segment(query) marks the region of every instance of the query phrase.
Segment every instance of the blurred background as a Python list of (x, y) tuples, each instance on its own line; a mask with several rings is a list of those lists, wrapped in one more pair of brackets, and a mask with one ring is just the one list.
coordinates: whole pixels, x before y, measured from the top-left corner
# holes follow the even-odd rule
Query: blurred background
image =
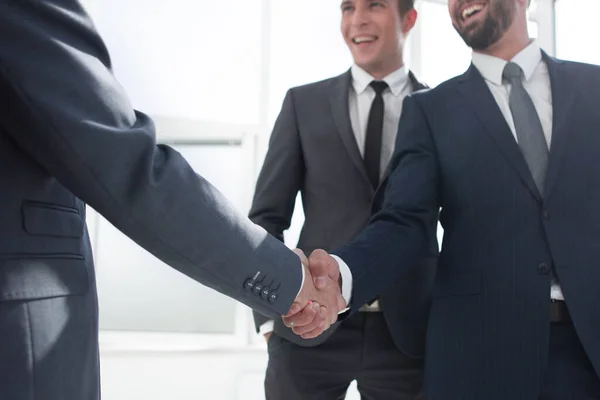
[[(130, 95), (134, 107), (154, 117), (160, 142), (171, 144), (185, 155), (197, 172), (209, 179), (243, 212), (248, 212), (256, 178), (266, 151), (270, 132), (287, 88), (340, 74), (351, 66), (351, 58), (339, 31), (340, 1), (336, 0), (168, 0), (83, 0), (111, 54), (115, 75)], [(264, 372), (267, 360), (264, 339), (255, 334), (250, 310), (194, 282), (171, 269), (140, 248), (92, 211), (89, 216), (99, 284), (103, 399), (108, 400), (197, 400), (201, 399), (262, 400)], [(550, 55), (566, 59), (600, 64), (600, 49), (589, 44), (600, 36), (600, 0), (534, 0), (530, 8), (530, 33)], [(451, 26), (445, 0), (418, 0), (419, 21), (410, 36), (405, 60), (412, 71), (431, 87), (466, 70), (470, 62), (470, 52)], [(297, 207), (291, 229), (287, 233), (286, 244), (294, 248), (304, 215)], [(347, 399), (359, 399), (353, 388)]]

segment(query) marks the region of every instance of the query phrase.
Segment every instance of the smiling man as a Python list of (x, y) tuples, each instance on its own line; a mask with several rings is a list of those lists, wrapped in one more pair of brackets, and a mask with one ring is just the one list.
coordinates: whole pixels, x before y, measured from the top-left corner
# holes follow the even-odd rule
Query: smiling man
[[(354, 242), (332, 252), (337, 259), (320, 250), (309, 256), (312, 271), (341, 269), (343, 286), (352, 286), (351, 313), (396, 279), (404, 279), (413, 262), (427, 254), (429, 237), (435, 232), (438, 216), (445, 231), (433, 291), (427, 335), (425, 369), (426, 393), (436, 400), (600, 400), (600, 245), (600, 215), (597, 210), (600, 199), (600, 138), (599, 131), (600, 67), (554, 59), (542, 51), (536, 41), (529, 38), (527, 27), (528, 0), (447, 0), (453, 25), (473, 52), (472, 63), (467, 72), (428, 91), (415, 94), (404, 101), (396, 148), (382, 209)], [(299, 335), (311, 327), (301, 315), (286, 320)]]
[[(355, 62), (348, 71), (337, 77), (291, 89), (288, 93), (272, 133), (269, 149), (258, 182), (249, 218), (283, 241), (283, 232), (289, 227), (297, 193), (301, 193), (306, 217), (298, 246), (308, 253), (317, 248), (336, 248), (353, 239), (368, 222), (376, 189), (380, 186), (393, 151), (404, 96), (424, 87), (403, 64), (403, 43), (418, 18), (412, 0), (346, 0), (341, 3), (341, 32)], [(255, 314), (257, 328), (268, 339), (269, 359), (265, 383), (267, 399), (286, 400), (326, 400), (343, 398), (350, 383), (355, 379), (364, 400), (419, 400), (422, 384), (422, 359), (428, 300), (427, 295), (432, 276), (423, 275), (411, 282), (405, 282), (398, 290), (375, 297), (354, 317), (334, 326), (318, 339), (305, 340), (295, 335), (279, 321), (271, 321), (259, 314)], [(424, 269), (432, 271), (434, 259)]]

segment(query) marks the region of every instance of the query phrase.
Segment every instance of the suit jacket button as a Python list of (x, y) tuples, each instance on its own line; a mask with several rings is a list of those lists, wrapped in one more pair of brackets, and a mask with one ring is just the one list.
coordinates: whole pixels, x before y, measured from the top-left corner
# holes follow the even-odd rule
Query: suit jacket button
[(269, 295), (269, 299), (268, 297), (270, 303), (275, 303), (277, 301), (278, 297), (278, 293), (277, 292), (273, 292)]
[(550, 269), (546, 263), (542, 263), (538, 266), (538, 270), (540, 274), (548, 274), (550, 270)]
[(270, 293), (269, 287), (265, 287), (261, 292), (260, 296), (263, 300), (267, 300), (268, 297)]
[(259, 282), (254, 285), (253, 291), (254, 295), (260, 295), (260, 291), (261, 292), (263, 287), (262, 283)]
[(251, 278), (250, 278), (245, 281), (243, 286), (245, 290), (252, 291), (254, 286), (254, 280)]

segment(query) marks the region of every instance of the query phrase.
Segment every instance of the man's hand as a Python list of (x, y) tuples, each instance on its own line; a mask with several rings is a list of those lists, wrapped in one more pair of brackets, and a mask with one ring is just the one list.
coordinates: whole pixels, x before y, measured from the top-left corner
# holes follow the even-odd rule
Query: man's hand
[(324, 250), (316, 250), (310, 255), (310, 263), (300, 250), (296, 250), (305, 268), (305, 282), (300, 294), (292, 306), (289, 313), (283, 319), (286, 326), (291, 327), (295, 333), (306, 339), (317, 337), (330, 327), (337, 319), (339, 312), (347, 306), (341, 294), (340, 276), (338, 263)]

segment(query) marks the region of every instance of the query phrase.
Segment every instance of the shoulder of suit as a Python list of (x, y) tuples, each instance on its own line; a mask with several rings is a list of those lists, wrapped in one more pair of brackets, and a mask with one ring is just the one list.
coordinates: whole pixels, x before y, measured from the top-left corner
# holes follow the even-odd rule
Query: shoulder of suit
[(456, 88), (458, 88), (460, 76), (452, 78), (433, 87), (427, 87), (413, 92), (408, 96), (422, 107), (426, 109), (433, 107), (435, 108), (437, 105), (444, 104), (450, 101), (457, 95)]
[(597, 88), (600, 87), (600, 66), (584, 62), (570, 61), (559, 59), (553, 57), (549, 57), (546, 63), (549, 69), (556, 69), (561, 72), (562, 79), (568, 80), (572, 86), (579, 88), (586, 91), (591, 90), (595, 93), (597, 93)]
[(289, 90), (296, 92), (300, 92), (311, 91), (317, 89), (329, 89), (332, 85), (336, 84), (339, 80), (343, 80), (347, 73), (345, 73), (340, 75), (309, 83), (293, 87)]
[(415, 91), (410, 95), (413, 97), (419, 97), (419, 98), (439, 95), (447, 92), (454, 89), (458, 83), (460, 76), (458, 76), (447, 80), (433, 87), (428, 86), (422, 89)]
[(573, 71), (579, 73), (584, 73), (586, 72), (600, 74), (600, 67), (599, 65), (582, 62), (573, 61), (565, 60), (555, 58), (551, 58), (556, 62), (565, 66), (568, 70)]

